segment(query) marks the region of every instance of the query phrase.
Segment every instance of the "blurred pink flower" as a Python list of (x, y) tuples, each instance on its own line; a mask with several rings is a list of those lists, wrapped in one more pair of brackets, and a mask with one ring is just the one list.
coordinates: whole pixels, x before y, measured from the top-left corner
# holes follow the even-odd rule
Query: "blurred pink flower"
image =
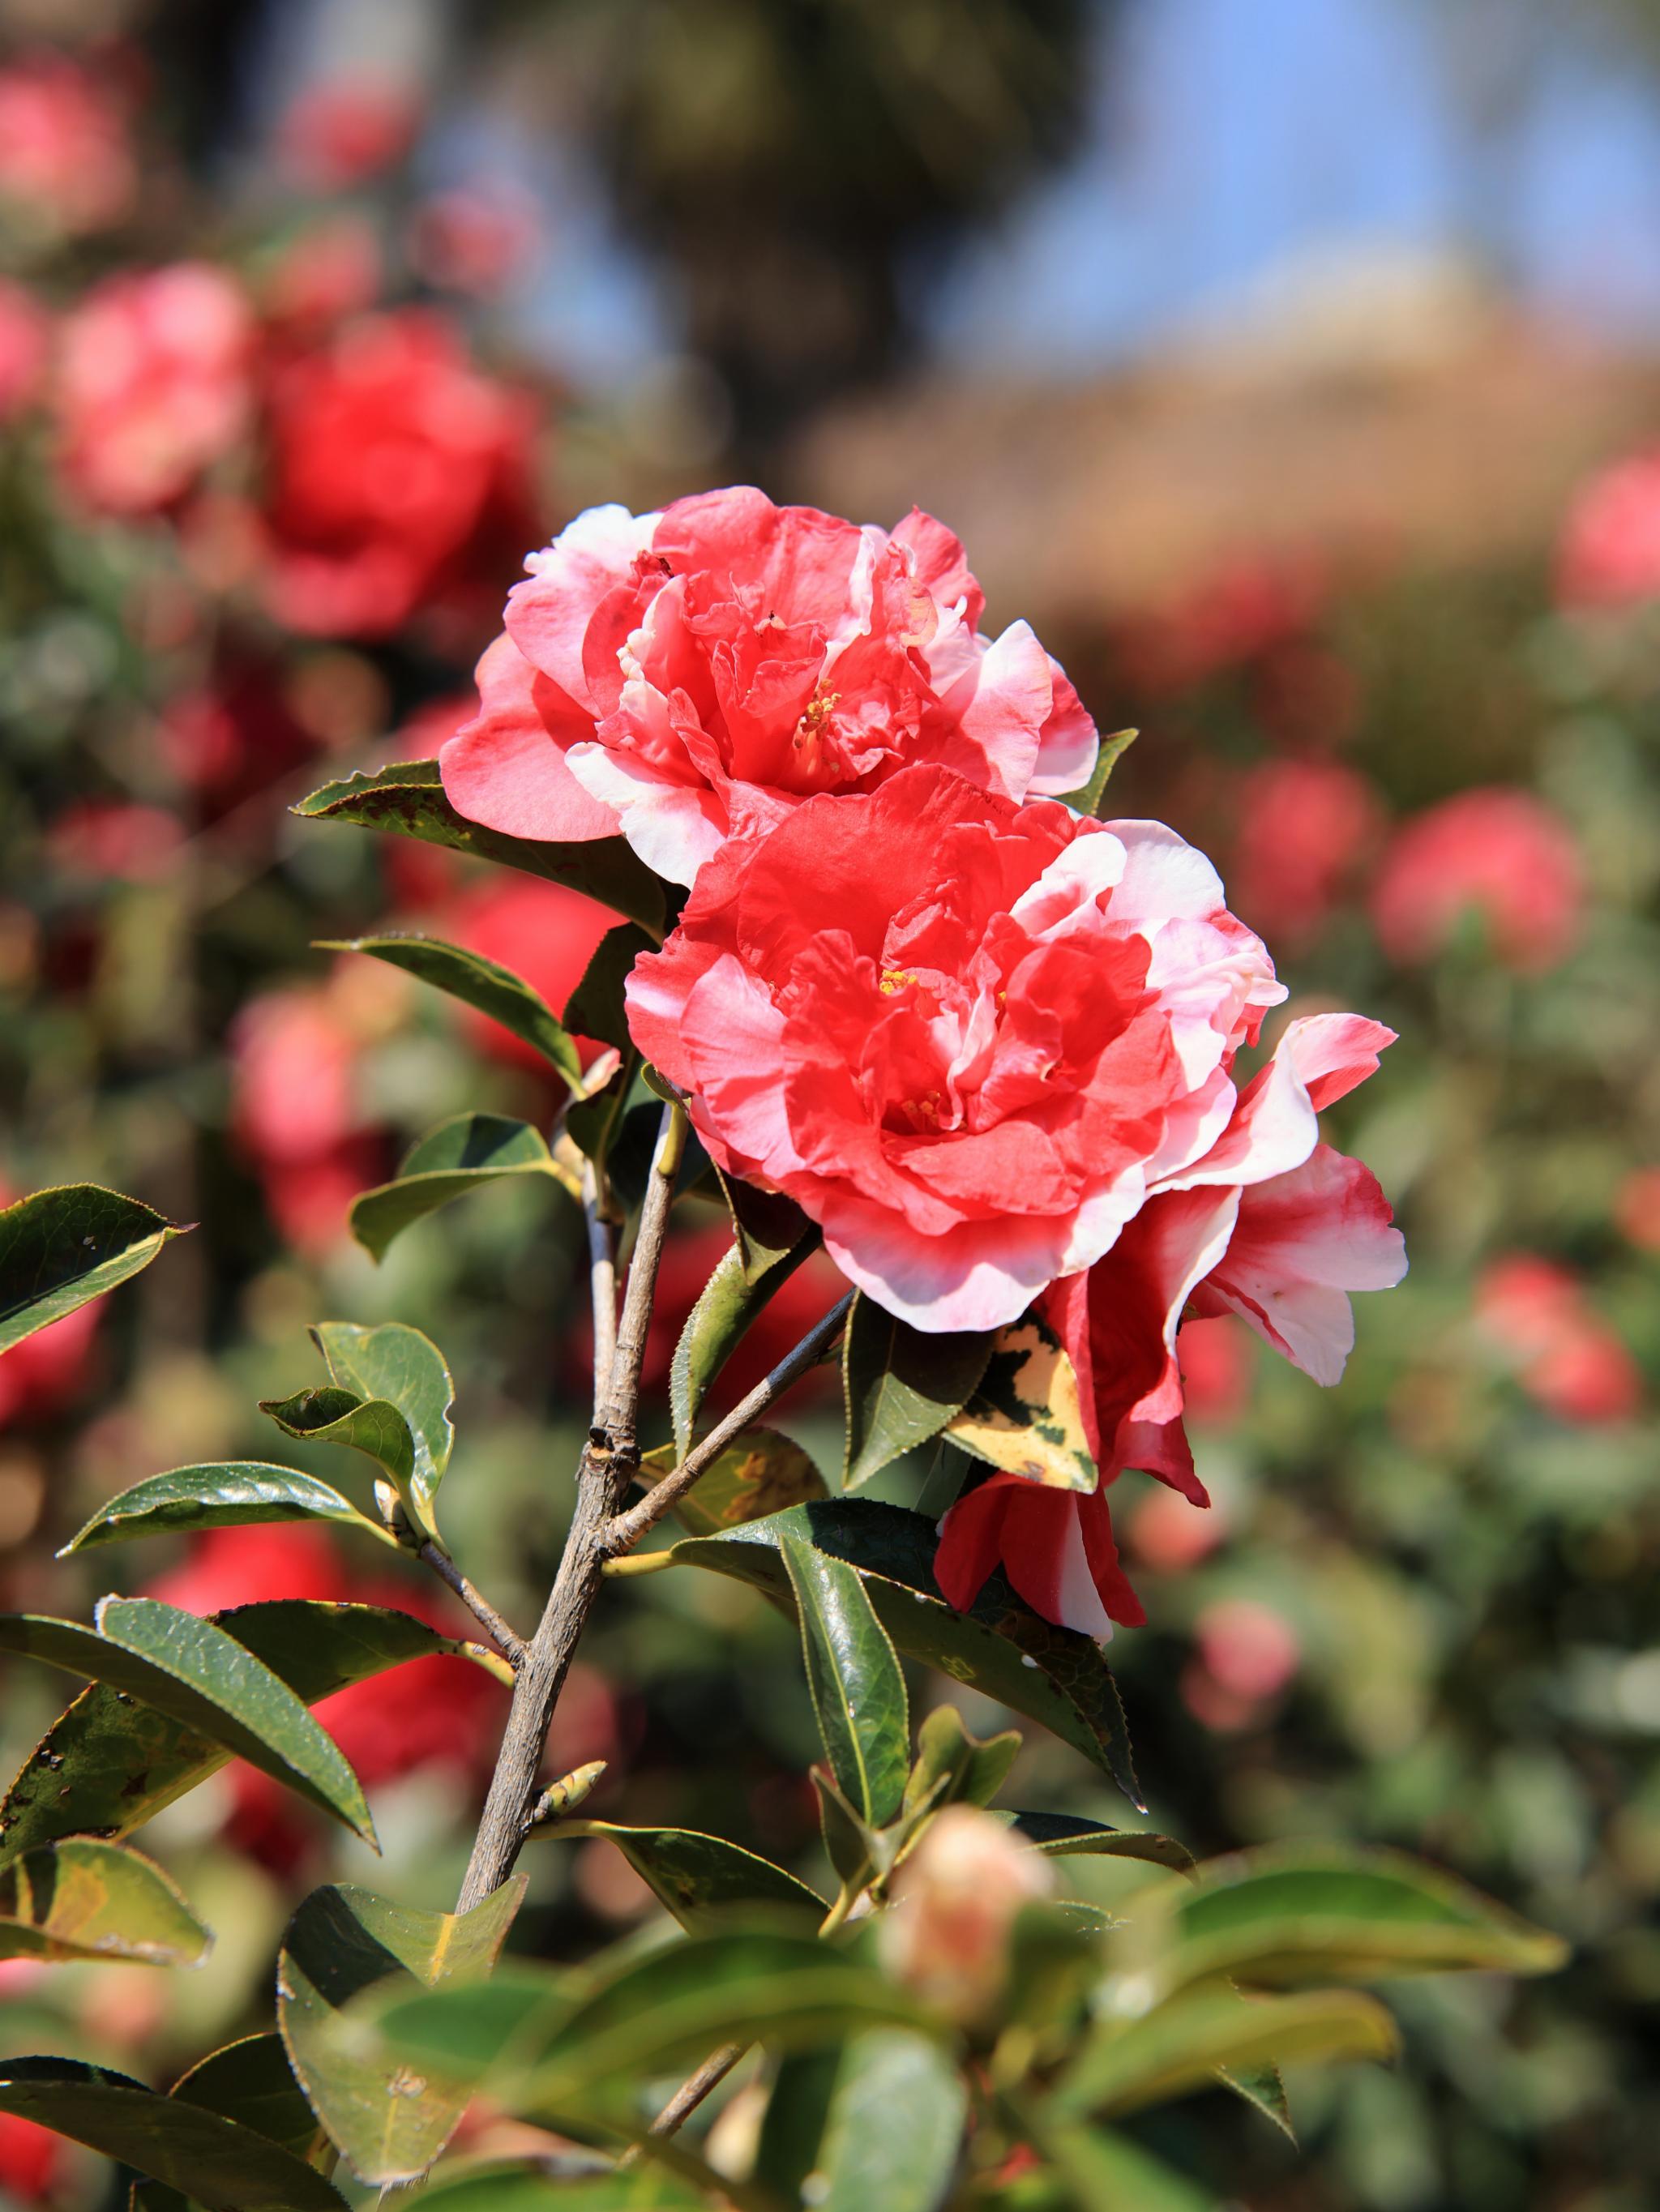
[(283, 117), (278, 131), (278, 154), (283, 165), (294, 181), (312, 191), (331, 191), (365, 182), (403, 157), (412, 144), (422, 120), (419, 102), (410, 90), (371, 78), (342, 78), (320, 83), (299, 95)]
[(136, 183), (125, 100), (78, 64), (58, 53), (40, 53), (0, 70), (0, 200), (12, 203), (32, 226), (69, 234), (84, 234), (119, 220), (131, 206)]
[(1190, 1502), (1172, 1490), (1156, 1484), (1134, 1506), (1128, 1528), (1128, 1547), (1137, 1564), (1155, 1573), (1171, 1574), (1184, 1571), (1199, 1563), (1219, 1546), (1227, 1534), (1225, 1520), (1214, 1508), (1209, 1512), (1195, 1512)]
[(289, 241), (266, 274), (261, 296), (267, 316), (287, 331), (313, 332), (368, 308), (379, 295), (384, 275), (381, 247), (374, 225), (362, 215), (344, 211), (321, 216)]
[(266, 598), (278, 620), (307, 635), (380, 636), (395, 629), (417, 612), (458, 605), (482, 625), (493, 616), (501, 583), (536, 530), (532, 511), (535, 410), (528, 396), (485, 375), (471, 364), (459, 334), (439, 314), (412, 309), (360, 319), (278, 367), (271, 381)]
[(1558, 965), (1571, 952), (1579, 933), (1584, 878), (1578, 848), (1564, 822), (1525, 790), (1493, 786), (1460, 793), (1408, 820), (1394, 835), (1379, 867), (1371, 900), (1372, 919), (1383, 950), (1398, 963), (1428, 963), (1450, 944), (1467, 912), (1479, 915), (1495, 957), (1520, 972), (1540, 972)]
[(69, 807), (51, 824), (46, 843), (54, 864), (68, 872), (90, 878), (140, 883), (158, 881), (167, 872), (185, 838), (185, 828), (175, 816), (155, 806), (118, 800), (85, 800)]
[(42, 386), (49, 346), (49, 320), (44, 309), (23, 287), (0, 277), (0, 428), (9, 424), (35, 399)]
[[(458, 897), (433, 923), (434, 932), (520, 974), (559, 1015), (605, 935), (617, 924), (617, 916), (594, 901), (562, 885), (504, 875)], [(542, 1056), (501, 1025), (469, 1010), (460, 1018), (473, 1044), (492, 1057), (544, 1076), (549, 1073)], [(598, 1041), (578, 1038), (583, 1065), (590, 1065), (603, 1048)]]
[(1199, 583), (1125, 625), (1120, 642), (1130, 676), (1145, 689), (1154, 693), (1177, 690), (1228, 668), (1251, 660), (1305, 632), (1326, 599), (1328, 587), (1323, 569), (1312, 558), (1252, 554), (1221, 562)]
[(325, 988), (301, 986), (266, 994), (246, 1004), (231, 1030), (231, 1127), (239, 1148), (259, 1175), (271, 1217), (282, 1235), (305, 1254), (324, 1251), (344, 1234), (352, 1199), (386, 1173), (385, 1146), (378, 1132), (365, 1126), (356, 1100), (356, 1076), (362, 1038)]
[(1177, 1339), (1176, 1351), (1187, 1413), (1201, 1421), (1218, 1425), (1232, 1420), (1243, 1412), (1250, 1394), (1253, 1356), (1244, 1327), (1231, 1314), (1207, 1317), (1197, 1316), (1183, 1321)]
[(529, 194), (500, 184), (460, 187), (433, 194), (417, 205), (410, 225), (410, 257), (418, 273), (435, 286), (482, 296), (499, 292), (522, 269), (538, 239), (538, 215), (536, 203)]
[(1555, 590), (1560, 604), (1570, 609), (1626, 607), (1660, 595), (1660, 448), (1652, 448), (1620, 459), (1592, 476), (1580, 489), (1569, 509), (1558, 546)]
[(1243, 777), (1237, 795), (1238, 824), (1229, 879), (1234, 905), (1253, 928), (1304, 945), (1320, 930), (1362, 855), (1382, 833), (1383, 810), (1373, 787), (1358, 770), (1335, 761), (1284, 759), (1264, 763)]
[(1301, 1644), (1291, 1625), (1275, 1610), (1254, 1600), (1224, 1599), (1203, 1609), (1195, 1624), (1195, 1656), (1181, 1679), (1183, 1700), (1202, 1724), (1218, 1732), (1233, 1732), (1258, 1722), (1295, 1676), (1302, 1662)]
[(1554, 1418), (1573, 1425), (1598, 1425), (1627, 1419), (1640, 1408), (1644, 1393), (1641, 1372), (1624, 1341), (1588, 1304), (1580, 1279), (1566, 1268), (1536, 1255), (1518, 1253), (1501, 1256), (1484, 1268), (1475, 1285), (1475, 1309), (1478, 1328), (1516, 1374), (1521, 1387)]
[(95, 287), (64, 319), (55, 398), (60, 432), (60, 459), (66, 482), (87, 505), (112, 514), (140, 514), (167, 507), (243, 435), (250, 416), (255, 326), (247, 300), (233, 277), (210, 264), (185, 262), (146, 272), (115, 275)]

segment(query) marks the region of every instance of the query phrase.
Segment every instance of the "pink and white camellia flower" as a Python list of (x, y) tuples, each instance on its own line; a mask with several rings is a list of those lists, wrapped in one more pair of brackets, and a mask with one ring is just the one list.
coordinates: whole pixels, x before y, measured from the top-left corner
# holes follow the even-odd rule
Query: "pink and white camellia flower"
[(1018, 805), (935, 766), (903, 768), (870, 793), (808, 799), (769, 834), (733, 839), (704, 868), (664, 951), (640, 957), (627, 985), (630, 1032), (656, 1068), (689, 1095), (693, 1122), (721, 1168), (789, 1196), (818, 1224), (837, 1266), (886, 1310), (925, 1331), (985, 1330), (1014, 1321), (1053, 1282), (1098, 1261), (1157, 1191), (1243, 1181), (1305, 1158), (1313, 1138), (1274, 1085), (1243, 1115), (1228, 1065), (1284, 993), (1262, 942), (1225, 909), (1221, 884), (1205, 857), (1156, 822), (1096, 823), (1051, 800)]
[(930, 762), (1005, 799), (1067, 793), (1085, 781), (1097, 758), (1097, 731), (1070, 684), (1023, 621), (989, 640), (977, 628), (985, 602), (958, 539), (939, 522), (915, 509), (891, 533), (801, 507), (777, 507), (757, 489), (739, 487), (681, 500), (640, 518), (615, 505), (587, 510), (527, 564), (531, 574), (509, 594), (504, 630), (479, 662), (480, 713), (442, 749), (444, 788), (459, 813), (499, 832), (543, 841), (585, 841), (621, 833), (660, 876), (690, 884), (728, 836), (769, 828), (816, 793), (869, 792), (909, 764)]
[(1369, 1170), (1318, 1141), (1317, 1112), (1371, 1074), (1395, 1033), (1359, 1016), (1332, 1013), (1291, 1022), (1272, 1059), (1233, 1100), (1228, 1124), (1210, 1148), (1182, 1169), (1159, 1175), (1145, 1203), (1108, 1252), (1087, 1270), (1056, 1281), (1036, 1304), (1078, 1373), (1084, 1429), (1100, 1475), (1092, 1494), (1044, 1488), (1012, 1474), (994, 1473), (946, 1513), (934, 1572), (952, 1603), (966, 1607), (1000, 1561), (1017, 1589), (1045, 1617), (1100, 1638), (1146, 1617), (1117, 1561), (1106, 1487), (1127, 1467), (1153, 1474), (1201, 1507), (1208, 1504), (1184, 1432), (1177, 1334), (1183, 1316), (1236, 1315), (1319, 1383), (1338, 1381), (1354, 1340), (1349, 1292), (1394, 1286), (1406, 1272), (1405, 1248), (1386, 1200)]

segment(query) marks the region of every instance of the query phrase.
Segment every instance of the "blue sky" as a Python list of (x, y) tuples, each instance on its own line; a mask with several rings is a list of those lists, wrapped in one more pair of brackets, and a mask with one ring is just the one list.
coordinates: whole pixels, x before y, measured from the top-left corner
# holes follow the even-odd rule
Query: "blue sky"
[[(1574, 0), (1555, 0), (1554, 29), (1529, 40), (1529, 0), (1124, 0), (1118, 40), (1098, 41), (1087, 141), (1067, 170), (1045, 182), (1000, 228), (961, 258), (938, 289), (930, 324), (936, 350), (975, 368), (1037, 367), (1068, 375), (1124, 359), (1224, 306), (1267, 271), (1308, 256), (1446, 246), (1469, 250), (1544, 309), (1613, 337), (1660, 342), (1660, 86), (1613, 42), (1576, 34)], [(541, 146), (523, 153), (556, 206), (550, 257), (525, 289), (525, 315), (549, 353), (579, 378), (604, 382), (675, 346), (672, 317), (611, 229), (601, 195), (569, 161)], [(1497, 105), (1503, 118), (1484, 133), (1475, 126), (1472, 94)], [(1449, 32), (1463, 32), (1460, 74)]]

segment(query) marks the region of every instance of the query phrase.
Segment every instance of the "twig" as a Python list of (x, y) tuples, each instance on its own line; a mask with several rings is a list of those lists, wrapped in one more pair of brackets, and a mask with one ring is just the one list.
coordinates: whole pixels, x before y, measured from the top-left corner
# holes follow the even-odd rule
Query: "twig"
[[(648, 2133), (654, 2138), (672, 2136), (742, 2058), (749, 2045), (733, 2042), (717, 2050), (676, 2090), (650, 2124)], [(638, 2146), (624, 2152), (617, 2162), (619, 2168), (634, 2166), (642, 2154)]]
[(474, 1585), (447, 1552), (429, 1538), (420, 1546), (417, 1556), (432, 1569), (470, 1610), (516, 1669), (522, 1662), (526, 1648), (524, 1641)]
[(599, 1177), (592, 1159), (584, 1158), (581, 1171), (581, 1196), (588, 1241), (594, 1345), (594, 1420), (600, 1420), (616, 1358), (617, 1326), (615, 1263), (611, 1227), (603, 1213)]
[[(547, 1733), (575, 1652), (600, 1587), (606, 1533), (637, 1470), (640, 1456), (635, 1431), (640, 1369), (656, 1273), (686, 1127), (683, 1109), (666, 1109), (652, 1165), (615, 1352), (596, 1418), (577, 1468), (575, 1510), (555, 1580), (534, 1637), (524, 1648), (496, 1764), (458, 1903), (458, 1911), (467, 1911), (493, 1893), (511, 1872), (525, 1841)], [(609, 1240), (589, 1244), (598, 1325), (611, 1257)]]
[(732, 1441), (829, 1348), (843, 1325), (854, 1293), (849, 1291), (769, 1373), (687, 1455), (685, 1459), (626, 1511), (617, 1514), (602, 1534), (606, 1550), (613, 1555), (627, 1551), (676, 1504)]

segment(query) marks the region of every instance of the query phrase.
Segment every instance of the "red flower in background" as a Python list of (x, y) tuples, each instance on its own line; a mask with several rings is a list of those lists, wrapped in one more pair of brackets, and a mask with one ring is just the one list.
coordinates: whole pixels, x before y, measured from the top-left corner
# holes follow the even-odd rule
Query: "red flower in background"
[(83, 234), (118, 221), (128, 211), (135, 194), (136, 173), (128, 138), (126, 102), (114, 90), (62, 55), (44, 52), (0, 70), (0, 194), (31, 226), (71, 234)]
[[(453, 1656), (436, 1656), (411, 1662), (392, 1675), (369, 1679), (320, 1701), (313, 1710), (368, 1789), (425, 1768), (447, 1769), (468, 1790), (489, 1769), (506, 1692), (473, 1662)], [(317, 1528), (275, 1525), (212, 1530), (193, 1539), (185, 1562), (145, 1587), (145, 1594), (196, 1613), (209, 1614), (236, 1605), (288, 1598), (365, 1603), (410, 1613), (452, 1635), (467, 1635), (472, 1626), (423, 1584), (391, 1574), (349, 1567), (329, 1535)], [(305, 1816), (287, 1792), (258, 1771), (238, 1762), (230, 1769), (235, 1797), (230, 1834), (240, 1846), (280, 1869), (291, 1865), (305, 1844)]]
[(32, 404), (41, 390), (50, 343), (50, 325), (45, 310), (22, 286), (0, 277), (0, 429), (7, 426)]
[(1475, 1289), (1477, 1326), (1516, 1373), (1523, 1389), (1556, 1419), (1574, 1425), (1599, 1425), (1630, 1419), (1640, 1407), (1644, 1395), (1641, 1372), (1626, 1344), (1588, 1304), (1581, 1279), (1569, 1270), (1537, 1255), (1514, 1253), (1493, 1261), (1482, 1271)]
[(117, 800), (87, 800), (69, 807), (51, 824), (46, 842), (55, 864), (69, 872), (103, 881), (155, 882), (167, 873), (185, 838), (184, 826), (174, 815), (157, 807)]
[(1115, 1621), (1138, 1626), (1146, 1617), (1117, 1560), (1107, 1489), (1129, 1467), (1153, 1474), (1201, 1507), (1208, 1504), (1186, 1436), (1177, 1333), (1183, 1314), (1235, 1316), (1318, 1382), (1339, 1381), (1354, 1339), (1350, 1292), (1394, 1286), (1406, 1271), (1404, 1246), (1380, 1187), (1364, 1165), (1318, 1142), (1317, 1113), (1374, 1073), (1392, 1031), (1356, 1016), (1326, 1014), (1292, 1023), (1271, 1060), (1230, 1103), (1230, 1121), (1207, 1151), (1166, 1175), (1094, 1267), (1055, 1283), (1036, 1307), (1067, 1350), (1079, 1382), (1083, 1428), (1100, 1478), (1092, 1493), (1044, 1488), (1016, 1474), (996, 1473), (964, 1494), (945, 1516), (934, 1572), (953, 1605), (968, 1605), (1000, 1559), (1017, 1589), (1045, 1617), (1104, 1639)]
[(1248, 554), (1220, 564), (1200, 582), (1160, 607), (1139, 616), (1123, 626), (1120, 647), (1131, 679), (1152, 693), (1178, 691), (1231, 666), (1251, 660), (1303, 635), (1325, 601), (1329, 590), (1323, 570), (1310, 557)]
[(65, 2138), (37, 2124), (10, 2114), (0, 2113), (0, 2188), (24, 2204), (44, 2203), (51, 2196), (62, 2172), (68, 2146)]
[(482, 617), (516, 547), (532, 533), (534, 408), (528, 397), (486, 376), (472, 364), (458, 334), (439, 315), (412, 309), (362, 318), (345, 325), (317, 349), (292, 356), (274, 371), (270, 395), (266, 596), (276, 617), (302, 634), (381, 636), (434, 606)]
[(1578, 493), (1570, 507), (1557, 551), (1556, 583), (1558, 600), (1568, 609), (1624, 608), (1660, 596), (1660, 449), (1650, 449), (1620, 460), (1592, 477)]
[(278, 154), (289, 175), (301, 185), (319, 192), (340, 190), (367, 181), (403, 157), (413, 143), (421, 122), (421, 105), (410, 90), (394, 83), (370, 79), (325, 81), (302, 93), (283, 116), (278, 132)]
[(1331, 761), (1286, 759), (1265, 763), (1243, 777), (1237, 794), (1238, 825), (1229, 879), (1234, 904), (1265, 933), (1300, 946), (1314, 939), (1383, 825), (1383, 808), (1368, 779), (1345, 764)]
[(1541, 972), (1560, 963), (1578, 939), (1583, 895), (1583, 872), (1577, 844), (1561, 819), (1526, 791), (1502, 786), (1465, 791), (1411, 818), (1395, 833), (1378, 870), (1370, 904), (1379, 941), (1392, 959), (1408, 965), (1429, 962), (1447, 947), (1467, 913), (1479, 916), (1495, 957), (1520, 972)]
[(1219, 1732), (1231, 1733), (1262, 1721), (1295, 1676), (1302, 1663), (1301, 1644), (1293, 1628), (1277, 1611), (1254, 1600), (1225, 1599), (1206, 1607), (1195, 1623), (1195, 1655), (1180, 1681), (1183, 1702), (1201, 1723)]
[(365, 216), (347, 211), (321, 216), (287, 245), (265, 273), (260, 294), (267, 317), (289, 336), (315, 336), (331, 325), (369, 307), (380, 294), (384, 276), (382, 248), (374, 225)]
[(550, 840), (587, 840), (622, 832), (660, 875), (689, 884), (728, 834), (770, 827), (814, 793), (870, 791), (911, 763), (930, 762), (1010, 799), (1070, 791), (1087, 777), (1096, 758), (1097, 732), (1072, 686), (1023, 621), (991, 641), (978, 631), (985, 600), (958, 541), (934, 519), (914, 510), (891, 533), (800, 507), (778, 507), (756, 489), (740, 487), (677, 501), (662, 513), (636, 517), (617, 505), (589, 509), (526, 564), (532, 573), (509, 594), (505, 630), (479, 663), (480, 714), (442, 752), (445, 789), (460, 812), (500, 831)]
[(324, 1251), (344, 1233), (351, 1200), (386, 1171), (383, 1140), (366, 1125), (356, 1097), (356, 1070), (363, 1039), (326, 987), (298, 987), (252, 1000), (243, 1008), (230, 1034), (232, 1078), (231, 1128), (238, 1146), (259, 1172), (268, 1210), (280, 1233), (306, 1253)]
[[(601, 940), (618, 920), (613, 912), (566, 886), (504, 875), (457, 896), (434, 921), (435, 932), (518, 973), (560, 1014)], [(463, 1028), (477, 1046), (495, 1058), (546, 1077), (550, 1073), (541, 1055), (499, 1024), (468, 1008), (460, 1014)], [(578, 1038), (578, 1049), (585, 1067), (605, 1048), (595, 1040)]]
[(59, 460), (67, 483), (86, 505), (114, 514), (143, 514), (170, 505), (243, 435), (250, 418), (255, 326), (246, 297), (229, 274), (206, 263), (187, 262), (143, 273), (115, 275), (93, 289), (64, 320), (55, 394), (60, 435)]

